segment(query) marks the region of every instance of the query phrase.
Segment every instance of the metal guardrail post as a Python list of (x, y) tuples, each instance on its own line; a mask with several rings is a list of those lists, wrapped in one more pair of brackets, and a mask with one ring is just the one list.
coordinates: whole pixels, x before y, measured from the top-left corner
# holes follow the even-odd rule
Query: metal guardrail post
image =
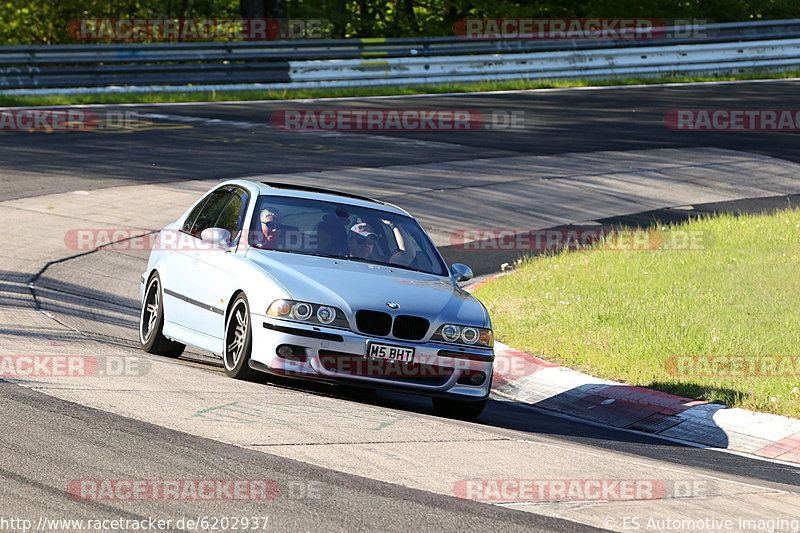
[[(58, 45), (54, 46), (0, 47), (0, 90), (125, 86), (132, 90), (151, 90), (151, 86), (199, 84), (220, 89), (248, 84), (289, 88), (303, 84), (321, 87), (380, 83), (429, 83), (522, 77), (592, 77), (613, 75), (638, 76), (656, 75), (671, 65), (686, 72), (702, 72), (716, 69), (799, 68), (800, 62), (796, 41), (800, 36), (800, 19), (700, 25), (695, 36), (642, 40), (552, 40), (469, 40), (453, 36), (447, 37), (244, 42)], [(574, 63), (571, 69), (557, 65), (559, 61), (570, 62)], [(641, 61), (619, 66), (639, 54)], [(665, 28), (666, 35), (676, 35), (677, 28)], [(739, 51), (731, 57), (731, 46)], [(380, 70), (374, 67), (380, 59)]]

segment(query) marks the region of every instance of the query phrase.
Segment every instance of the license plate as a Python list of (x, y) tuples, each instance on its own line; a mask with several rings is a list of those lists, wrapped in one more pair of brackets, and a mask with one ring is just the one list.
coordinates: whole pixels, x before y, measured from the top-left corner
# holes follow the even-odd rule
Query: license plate
[(408, 363), (413, 362), (415, 349), (412, 347), (406, 347), (396, 346), (374, 343), (370, 343), (368, 346), (367, 356), (371, 358), (390, 360)]

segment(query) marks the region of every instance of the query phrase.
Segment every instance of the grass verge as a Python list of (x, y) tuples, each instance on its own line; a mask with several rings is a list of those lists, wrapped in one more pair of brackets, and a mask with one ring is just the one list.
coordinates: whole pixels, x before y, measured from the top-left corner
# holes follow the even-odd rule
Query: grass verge
[(456, 93), (553, 88), (672, 83), (690, 83), (695, 82), (793, 78), (800, 77), (800, 70), (776, 73), (761, 72), (724, 76), (663, 77), (659, 78), (627, 78), (596, 80), (518, 80), (472, 83), (460, 83), (412, 86), (375, 86), (329, 89), (219, 91), (130, 93), (24, 96), (0, 94), (0, 106), (37, 106), (136, 103), (146, 104), (157, 103), (236, 101), (382, 96), (420, 94)]
[(800, 418), (800, 210), (784, 210), (771, 215), (713, 216), (663, 228), (664, 242), (679, 242), (678, 232), (702, 232), (704, 249), (660, 249), (645, 251), (583, 250), (525, 259), (515, 272), (479, 287), (475, 293), (488, 307), (498, 339), (516, 348), (596, 376), (731, 406)]

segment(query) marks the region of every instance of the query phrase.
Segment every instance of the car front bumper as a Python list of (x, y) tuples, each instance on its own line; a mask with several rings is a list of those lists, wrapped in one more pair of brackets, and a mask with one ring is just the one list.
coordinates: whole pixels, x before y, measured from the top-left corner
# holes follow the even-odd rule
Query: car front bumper
[[(494, 356), (492, 349), (479, 349), (434, 342), (417, 342), (364, 335), (353, 331), (281, 320), (263, 315), (253, 314), (251, 365), (254, 369), (289, 377), (344, 383), (367, 388), (397, 390), (430, 396), (479, 401), (489, 396)], [(368, 342), (414, 349), (414, 361), (410, 363), (367, 357)], [(276, 351), (282, 346), (290, 347), (294, 355), (281, 357)]]

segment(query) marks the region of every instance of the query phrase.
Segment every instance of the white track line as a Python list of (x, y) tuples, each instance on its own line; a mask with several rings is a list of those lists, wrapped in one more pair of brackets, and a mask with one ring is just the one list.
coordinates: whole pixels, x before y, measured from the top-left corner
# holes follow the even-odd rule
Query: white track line
[[(344, 138), (353, 136), (375, 140), (388, 141), (396, 145), (404, 145), (421, 146), (437, 148), (463, 148), (463, 146), (455, 143), (447, 143), (439, 141), (433, 141), (383, 135), (374, 135), (367, 131), (342, 131), (312, 130), (290, 131), (302, 135), (311, 135), (326, 138)], [(242, 129), (255, 129), (259, 128), (273, 130), (280, 129), (266, 121), (262, 122), (249, 122), (233, 121), (192, 116), (137, 112), (135, 116), (145, 118), (175, 122), (198, 124), (205, 126), (224, 126)]]
[[(86, 108), (135, 107), (169, 106), (218, 105), (281, 103), (291, 102), (300, 103), (335, 101), (366, 100), (403, 99), (468, 96), (483, 95), (493, 95), (582, 91), (595, 91), (627, 89), (727, 85), (790, 82), (798, 82), (800, 78), (777, 78), (773, 79), (739, 80), (696, 82), (684, 82), (649, 84), (575, 87), (528, 89), (446, 93), (427, 93), (423, 94), (339, 97), (325, 97), (306, 99), (245, 100), (240, 100), (209, 102), (140, 103), (106, 104), (80, 104), (41, 106), (49, 109), (72, 108)], [(28, 109), (32, 106), (17, 106), (15, 107), (0, 107), (1, 110)]]

